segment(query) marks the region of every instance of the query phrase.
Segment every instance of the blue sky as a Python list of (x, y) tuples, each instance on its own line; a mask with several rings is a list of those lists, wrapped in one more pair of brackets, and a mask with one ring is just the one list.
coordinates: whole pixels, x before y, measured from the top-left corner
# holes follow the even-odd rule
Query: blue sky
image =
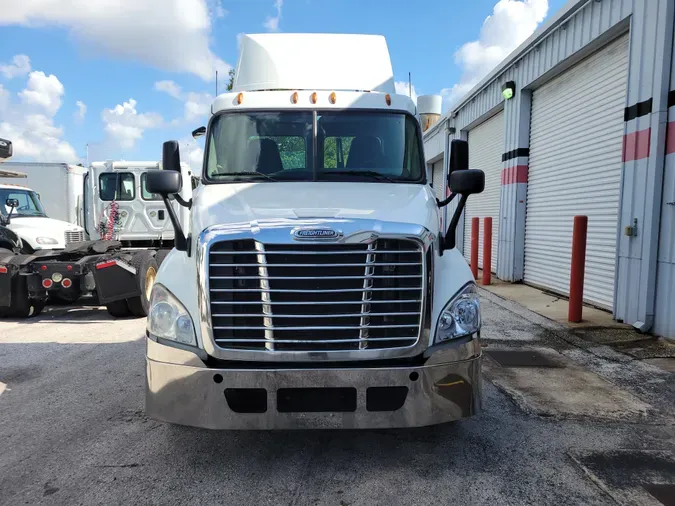
[(219, 67), (223, 82), (228, 66), (237, 63), (237, 34), (271, 31), (298, 32), (374, 33), (386, 36), (396, 79), (402, 87), (411, 71), (415, 94), (444, 94), (446, 107), (469, 89), (544, 21), (564, 5), (565, 0), (426, 0), (422, 2), (390, 0), (160, 0), (3, 0), (3, 14), (0, 18), (0, 135), (15, 142), (15, 160), (84, 161), (87, 143), (90, 161), (101, 159), (159, 159), (163, 140), (179, 138), (184, 147), (183, 157), (196, 165), (202, 151), (189, 139), (190, 130), (205, 123), (208, 106), (215, 91), (214, 70)]

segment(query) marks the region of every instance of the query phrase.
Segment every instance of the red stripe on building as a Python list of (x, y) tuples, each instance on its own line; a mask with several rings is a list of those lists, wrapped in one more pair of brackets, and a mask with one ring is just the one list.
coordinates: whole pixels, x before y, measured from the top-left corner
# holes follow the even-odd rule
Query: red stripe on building
[(504, 185), (516, 183), (528, 183), (528, 165), (517, 165), (502, 170), (501, 177), (501, 184)]
[(647, 128), (624, 136), (623, 153), (623, 161), (626, 162), (643, 159), (649, 157), (650, 151), (651, 128)]
[(666, 147), (666, 154), (675, 154), (675, 121), (669, 123), (667, 128)]

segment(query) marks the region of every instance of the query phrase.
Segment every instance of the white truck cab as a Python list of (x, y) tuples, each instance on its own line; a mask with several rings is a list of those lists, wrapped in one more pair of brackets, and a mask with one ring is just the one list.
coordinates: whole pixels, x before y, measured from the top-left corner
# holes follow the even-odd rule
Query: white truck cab
[[(38, 193), (27, 187), (13, 184), (0, 184), (0, 223), (10, 229), (21, 238), (24, 252), (30, 253), (34, 251), (43, 250), (63, 249), (68, 243), (84, 241), (84, 229), (77, 225), (60, 220), (50, 218), (43, 206)], [(11, 200), (15, 206), (9, 206)]]
[[(148, 247), (172, 244), (174, 239), (174, 231), (161, 197), (147, 191), (147, 172), (161, 169), (161, 163), (154, 161), (106, 161), (92, 163), (84, 180), (84, 222), (87, 234), (92, 239), (114, 239), (129, 247)], [(188, 165), (182, 162), (180, 169), (184, 184), (180, 195), (187, 200), (191, 197), (192, 191), (190, 184), (192, 173)], [(174, 208), (179, 214), (180, 222), (184, 228), (188, 226), (188, 210), (174, 203)]]
[[(208, 127), (201, 183), (189, 203), (190, 231), (183, 231), (167, 204), (171, 220), (176, 227), (175, 247), (157, 272), (147, 324), (147, 374), (146, 411), (151, 417), (168, 422), (217, 429), (357, 428), (422, 426), (464, 418), (479, 412), (481, 405), (480, 306), (470, 268), (454, 245), (454, 229), (469, 194), (483, 191), (484, 173), (468, 169), (467, 143), (453, 143), (451, 190), (462, 197), (448, 230), (440, 230), (440, 209), (426, 176), (420, 125), (412, 99), (395, 93), (393, 74), (385, 38), (371, 35), (268, 34), (243, 36), (233, 91), (216, 97)], [(164, 143), (163, 171), (148, 175), (148, 190), (167, 198), (181, 190), (177, 142)]]

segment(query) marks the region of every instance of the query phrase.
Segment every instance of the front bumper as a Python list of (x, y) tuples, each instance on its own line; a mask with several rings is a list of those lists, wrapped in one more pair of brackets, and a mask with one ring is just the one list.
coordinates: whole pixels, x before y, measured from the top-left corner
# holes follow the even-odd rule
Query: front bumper
[[(161, 344), (148, 337), (147, 353), (146, 412), (152, 418), (166, 422), (212, 429), (388, 428), (425, 426), (461, 419), (475, 414), (481, 410), (481, 357), (478, 339), (441, 347), (420, 366), (319, 368), (309, 365), (304, 368), (284, 368), (282, 364), (273, 369), (224, 369), (208, 367), (193, 353)], [(255, 412), (244, 412), (232, 399), (246, 397), (250, 394), (256, 402), (250, 405)], [(335, 400), (339, 408), (324, 408), (334, 394), (341, 398)], [(393, 389), (378, 389), (373, 387), (397, 387)]]

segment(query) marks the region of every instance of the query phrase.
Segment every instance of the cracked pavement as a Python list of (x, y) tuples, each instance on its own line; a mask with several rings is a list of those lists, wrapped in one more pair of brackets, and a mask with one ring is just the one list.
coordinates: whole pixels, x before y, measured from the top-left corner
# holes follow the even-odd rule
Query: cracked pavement
[[(216, 432), (163, 424), (146, 418), (143, 409), (144, 359), (144, 319), (111, 320), (104, 310), (51, 308), (36, 319), (21, 322), (0, 320), (0, 505), (37, 504), (149, 504), (320, 505), (553, 504), (662, 504), (644, 488), (649, 484), (675, 484), (675, 374), (595, 340), (588, 340), (514, 303), (482, 291), (485, 349), (542, 349), (560, 358), (572, 376), (579, 370), (620, 393), (612, 418), (603, 417), (586, 407), (584, 412), (573, 411), (564, 396), (565, 385), (548, 388), (540, 381), (536, 394), (531, 393), (532, 375), (549, 373), (532, 369), (507, 371), (489, 357), (485, 361), (484, 411), (476, 417), (456, 423), (410, 430), (348, 431)], [(625, 416), (625, 398), (642, 408)]]

